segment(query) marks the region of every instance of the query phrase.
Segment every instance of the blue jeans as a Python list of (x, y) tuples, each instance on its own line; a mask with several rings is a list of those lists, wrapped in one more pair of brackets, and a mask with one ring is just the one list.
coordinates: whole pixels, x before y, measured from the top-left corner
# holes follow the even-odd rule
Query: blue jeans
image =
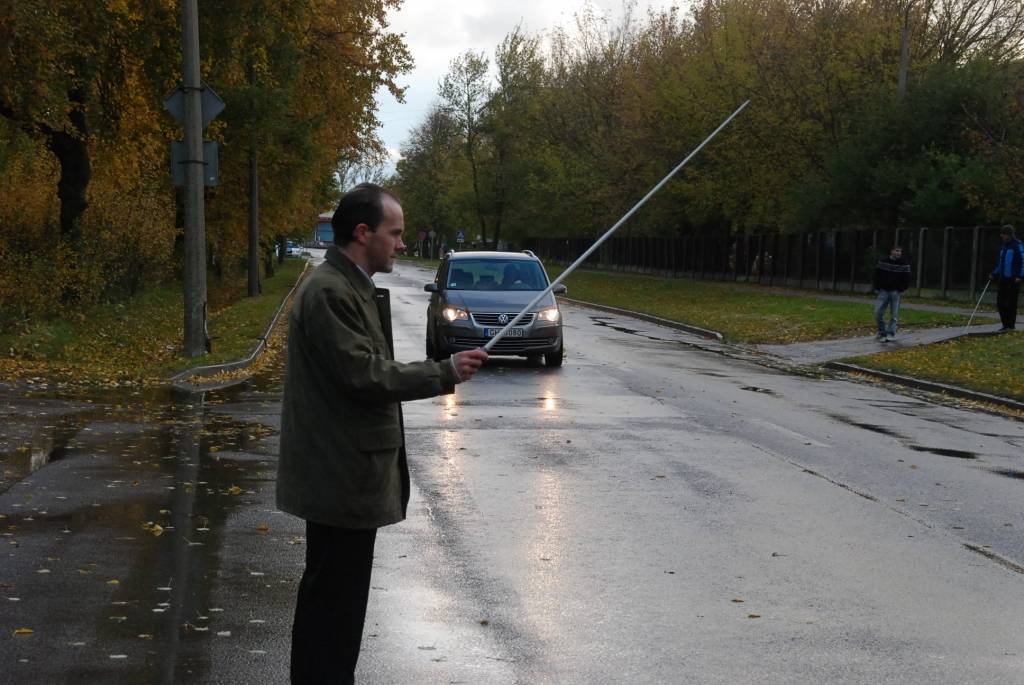
[[(899, 291), (894, 291), (880, 290), (875, 305), (874, 314), (878, 332), (879, 335), (889, 335), (894, 336), (897, 330), (899, 318), (899, 310), (901, 294)], [(887, 327), (885, 323), (885, 311), (887, 307), (891, 308), (891, 320)]]

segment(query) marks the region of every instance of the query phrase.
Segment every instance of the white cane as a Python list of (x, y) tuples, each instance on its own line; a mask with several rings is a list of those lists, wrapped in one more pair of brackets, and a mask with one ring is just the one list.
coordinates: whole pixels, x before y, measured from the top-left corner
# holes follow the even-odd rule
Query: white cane
[(986, 292), (988, 287), (991, 282), (990, 278), (986, 283), (976, 305), (968, 322), (965, 326), (962, 334), (966, 333), (977, 311)]
[(750, 103), (748, 99), (715, 129), (711, 134), (671, 171), (617, 222), (570, 266), (566, 269), (544, 290), (534, 298), (507, 324), (492, 338), (483, 346), (484, 350), (489, 352), (499, 339), (503, 337), (512, 327), (516, 325), (535, 304), (543, 298), (589, 256), (627, 220), (651, 197), (680, 170), (735, 117)]

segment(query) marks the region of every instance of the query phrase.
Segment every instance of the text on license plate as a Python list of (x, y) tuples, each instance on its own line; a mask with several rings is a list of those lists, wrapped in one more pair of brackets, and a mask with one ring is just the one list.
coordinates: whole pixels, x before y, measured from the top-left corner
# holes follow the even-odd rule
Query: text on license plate
[[(523, 337), (523, 329), (513, 327), (506, 333), (504, 337)], [(494, 337), (503, 329), (499, 328), (484, 328), (484, 334), (486, 338)]]

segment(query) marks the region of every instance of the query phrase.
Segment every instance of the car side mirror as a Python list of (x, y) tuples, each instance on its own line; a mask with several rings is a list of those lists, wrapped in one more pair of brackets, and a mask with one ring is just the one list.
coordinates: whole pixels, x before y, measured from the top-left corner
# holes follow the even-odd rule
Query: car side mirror
[(555, 285), (551, 292), (554, 294), (561, 294), (563, 295), (567, 293), (567, 287), (563, 284), (559, 284)]
[(425, 292), (438, 292), (439, 289), (436, 283), (428, 283), (423, 288)]

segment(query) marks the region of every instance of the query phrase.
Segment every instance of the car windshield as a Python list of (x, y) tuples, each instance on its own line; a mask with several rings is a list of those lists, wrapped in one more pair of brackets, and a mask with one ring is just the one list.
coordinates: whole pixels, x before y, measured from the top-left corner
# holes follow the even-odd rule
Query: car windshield
[(548, 283), (538, 262), (528, 260), (477, 259), (462, 259), (451, 262), (445, 288), (455, 290), (500, 291), (542, 291)]

